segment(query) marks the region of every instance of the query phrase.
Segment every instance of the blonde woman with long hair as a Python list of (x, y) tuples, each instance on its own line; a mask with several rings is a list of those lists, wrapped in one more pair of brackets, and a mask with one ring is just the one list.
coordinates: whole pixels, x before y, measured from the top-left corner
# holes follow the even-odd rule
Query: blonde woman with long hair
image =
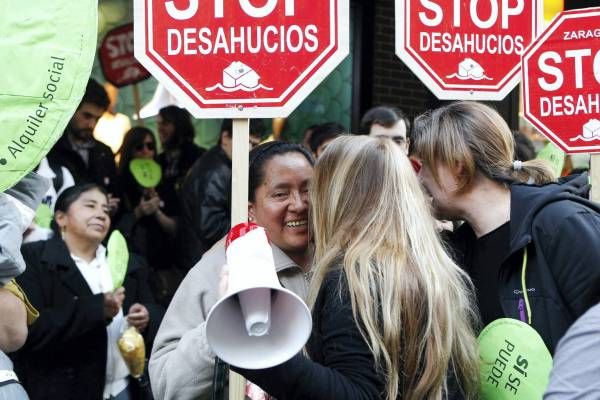
[(310, 193), (315, 247), (315, 255), (309, 299), (313, 315), (313, 332), (307, 346), (309, 358), (299, 355), (279, 366), (267, 370), (239, 371), (278, 399), (307, 399), (342, 400), (360, 399), (411, 400), (457, 398), (475, 398), (478, 378), (478, 352), (473, 330), (476, 320), (469, 280), (446, 253), (436, 232), (435, 223), (410, 161), (390, 139), (354, 136), (338, 138), (331, 142), (317, 163)]

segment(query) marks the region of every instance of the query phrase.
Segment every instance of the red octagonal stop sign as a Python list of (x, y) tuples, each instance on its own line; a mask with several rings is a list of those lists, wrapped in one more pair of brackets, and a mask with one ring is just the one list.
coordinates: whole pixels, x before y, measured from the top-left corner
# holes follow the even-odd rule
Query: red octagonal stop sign
[(128, 24), (115, 28), (108, 32), (102, 41), (98, 51), (100, 63), (105, 79), (117, 87), (122, 87), (142, 81), (150, 77), (150, 73), (134, 58), (134, 46), (133, 23)]
[(548, 138), (567, 153), (588, 152), (600, 152), (600, 8), (590, 8), (564, 12), (558, 15), (537, 40), (527, 49), (522, 61), (524, 109), (524, 117)]
[(543, 12), (543, 0), (396, 0), (396, 54), (439, 99), (501, 100), (512, 90), (519, 80), (520, 59), (523, 52), (540, 31)]
[(237, 118), (286, 116), (348, 55), (349, 0), (260, 0), (134, 0), (135, 56), (150, 72), (197, 117), (228, 117)]

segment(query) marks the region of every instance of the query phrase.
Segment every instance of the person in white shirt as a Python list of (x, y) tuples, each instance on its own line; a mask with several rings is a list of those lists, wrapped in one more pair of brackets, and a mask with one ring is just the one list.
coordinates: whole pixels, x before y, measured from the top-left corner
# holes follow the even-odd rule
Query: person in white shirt
[(33, 304), (40, 312), (40, 317), (30, 328), (29, 337), (14, 364), (31, 399), (65, 398), (88, 399), (135, 399), (131, 396), (129, 372), (117, 348), (117, 340), (128, 324), (136, 327), (148, 339), (148, 349), (155, 330), (148, 324), (159, 324), (162, 313), (160, 307), (156, 305), (146, 281), (146, 272), (138, 257), (131, 255), (123, 287), (115, 288), (107, 261), (106, 248), (101, 244), (109, 231), (110, 223), (107, 193), (95, 183), (67, 188), (58, 198), (55, 205), (54, 227), (57, 233), (52, 239), (28, 244), (21, 249), (28, 268), (17, 280)]

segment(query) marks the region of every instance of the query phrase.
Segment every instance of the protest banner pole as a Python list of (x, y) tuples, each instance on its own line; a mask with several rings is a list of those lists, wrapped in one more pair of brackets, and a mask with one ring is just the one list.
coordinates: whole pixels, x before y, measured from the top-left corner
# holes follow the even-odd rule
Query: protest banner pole
[[(248, 214), (248, 182), (249, 160), (249, 119), (233, 119), (232, 146), (232, 192), (231, 215), (231, 227), (243, 222), (247, 222)], [(230, 370), (229, 375), (229, 400), (244, 400), (246, 380), (240, 375)]]
[(138, 118), (137, 119), (137, 125), (140, 126), (144, 126), (144, 124), (143, 120), (140, 116), (141, 103), (140, 98), (139, 88), (137, 84), (138, 83), (135, 83), (131, 85), (133, 94), (134, 110), (135, 114)]
[(600, 202), (600, 154), (591, 154), (590, 161), (590, 166), (591, 188), (591, 200), (598, 202)]
[(243, 222), (247, 222), (248, 197), (249, 145), (249, 119), (233, 119), (232, 146), (232, 200), (231, 227)]

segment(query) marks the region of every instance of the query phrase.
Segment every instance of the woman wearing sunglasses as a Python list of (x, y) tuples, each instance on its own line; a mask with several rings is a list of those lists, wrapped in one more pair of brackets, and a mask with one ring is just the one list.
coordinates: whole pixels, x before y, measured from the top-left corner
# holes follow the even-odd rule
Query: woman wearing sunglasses
[(142, 255), (147, 259), (150, 267), (154, 272), (150, 280), (154, 287), (155, 295), (162, 303), (166, 302), (174, 290), (177, 281), (172, 261), (174, 249), (173, 240), (176, 227), (176, 215), (177, 203), (164, 200), (169, 197), (164, 195), (165, 187), (162, 181), (154, 188), (144, 188), (136, 180), (130, 170), (131, 161), (135, 159), (146, 159), (157, 160), (155, 136), (151, 130), (143, 127), (134, 127), (127, 132), (124, 138), (123, 143), (118, 153), (120, 156), (118, 174), (120, 187), (123, 194), (123, 204), (122, 211), (115, 225), (127, 238), (133, 251)]

